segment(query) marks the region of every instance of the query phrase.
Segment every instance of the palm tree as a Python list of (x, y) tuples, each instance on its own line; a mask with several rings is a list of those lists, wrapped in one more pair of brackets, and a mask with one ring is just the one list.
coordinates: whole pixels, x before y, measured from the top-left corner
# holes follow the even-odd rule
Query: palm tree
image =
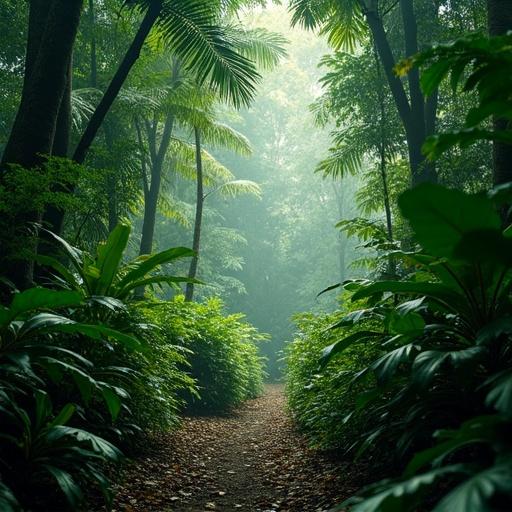
[(140, 26), (120, 65), (90, 120), (74, 152), (73, 158), (77, 163), (82, 163), (101, 125), (139, 56), (142, 48), (151, 30), (155, 27), (164, 40), (169, 51), (179, 59), (186, 70), (194, 73), (201, 83), (208, 81), (221, 97), (230, 101), (236, 106), (248, 105), (255, 91), (256, 84), (260, 77), (253, 62), (242, 54), (235, 41), (229, 38), (221, 24), (222, 2), (207, 0), (126, 0), (125, 4), (139, 10), (144, 16)]

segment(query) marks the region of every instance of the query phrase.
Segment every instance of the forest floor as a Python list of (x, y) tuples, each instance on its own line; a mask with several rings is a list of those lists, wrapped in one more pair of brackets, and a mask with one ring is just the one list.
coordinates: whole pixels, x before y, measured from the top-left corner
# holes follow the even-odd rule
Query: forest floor
[(223, 417), (187, 417), (178, 431), (153, 437), (144, 449), (145, 453), (131, 464), (124, 472), (114, 505), (114, 512), (205, 512), (210, 511), (291, 512), (323, 512), (347, 498), (365, 483), (366, 470), (309, 449), (305, 441), (295, 429), (285, 410), (283, 387), (279, 385), (268, 385), (263, 396), (247, 403), (231, 415)]

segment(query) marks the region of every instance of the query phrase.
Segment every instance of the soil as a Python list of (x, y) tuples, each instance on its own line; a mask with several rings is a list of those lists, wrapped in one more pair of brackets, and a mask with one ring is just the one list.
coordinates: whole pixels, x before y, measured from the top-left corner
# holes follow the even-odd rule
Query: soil
[(367, 481), (368, 468), (355, 466), (349, 462), (309, 449), (305, 440), (295, 429), (286, 411), (282, 385), (269, 385), (262, 397), (250, 401), (231, 415), (224, 417), (201, 417), (185, 418), (182, 427), (174, 433), (156, 435), (149, 439), (144, 454), (124, 471), (123, 483), (119, 486), (113, 510), (117, 512), (195, 512), (222, 511), (279, 512), (324, 512), (341, 502), (359, 489)]

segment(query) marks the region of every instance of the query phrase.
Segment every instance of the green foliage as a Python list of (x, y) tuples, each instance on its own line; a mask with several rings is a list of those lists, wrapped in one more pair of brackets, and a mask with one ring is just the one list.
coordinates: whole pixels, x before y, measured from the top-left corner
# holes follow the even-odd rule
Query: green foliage
[(131, 321), (143, 326), (140, 330), (140, 336), (145, 342), (148, 348), (143, 354), (134, 354), (128, 357), (128, 364), (136, 371), (136, 377), (130, 389), (130, 399), (129, 404), (135, 423), (144, 430), (157, 431), (163, 431), (176, 427), (179, 422), (179, 415), (186, 405), (184, 396), (197, 396), (197, 384), (193, 377), (189, 375), (190, 365), (188, 361), (189, 351), (182, 343), (181, 337), (171, 335), (173, 329), (165, 323), (166, 319), (159, 313), (161, 309), (167, 309), (171, 303), (163, 303), (141, 302), (133, 305), (130, 309)]
[[(108, 501), (112, 499), (108, 481), (102, 471), (103, 462), (118, 462), (121, 454), (113, 445), (86, 429), (67, 426), (78, 408), (74, 403), (66, 402), (66, 390), (75, 389), (74, 395), (82, 405), (90, 406), (93, 400), (101, 398), (113, 422), (118, 417), (122, 400), (128, 394), (108, 376), (108, 368), (103, 368), (103, 377), (99, 379), (98, 368), (78, 351), (70, 349), (69, 339), (74, 337), (91, 338), (98, 344), (105, 343), (109, 338), (130, 348), (141, 345), (137, 339), (99, 324), (84, 324), (72, 320), (66, 312), (55, 312), (64, 308), (78, 309), (83, 305), (80, 294), (70, 291), (60, 291), (42, 288), (33, 288), (14, 295), (9, 306), (0, 308), (0, 477), (3, 485), (0, 500), (6, 510), (18, 510), (17, 500), (24, 506), (28, 506), (44, 496), (56, 486), (60, 488), (72, 507), (76, 508), (83, 499), (82, 487), (93, 482), (99, 485)], [(50, 394), (62, 405), (58, 413), (54, 413)], [(124, 369), (111, 367), (110, 374), (116, 376)]]
[(244, 321), (241, 314), (223, 316), (223, 303), (218, 299), (210, 299), (202, 304), (183, 301), (183, 297), (179, 296), (169, 302), (152, 304), (144, 311), (149, 320), (160, 328), (160, 337), (168, 346), (181, 347), (179, 350), (186, 355), (187, 363), (183, 366), (197, 382), (197, 393), (188, 393), (186, 397), (189, 408), (197, 412), (219, 412), (226, 411), (248, 399), (256, 397), (262, 390), (264, 372), (262, 359), (258, 353), (257, 343), (266, 339), (264, 335), (258, 333), (256, 329)]
[(467, 93), (477, 91), (478, 103), (468, 111), (462, 128), (430, 137), (424, 145), (424, 152), (433, 160), (455, 145), (460, 145), (463, 149), (483, 139), (512, 143), (512, 136), (509, 130), (490, 130), (488, 121), (495, 115), (508, 120), (512, 120), (511, 96), (512, 84), (512, 53), (511, 49), (512, 35), (497, 37), (488, 37), (481, 34), (470, 34), (447, 44), (437, 45), (402, 63), (398, 68), (399, 73), (407, 72), (413, 65), (423, 68), (421, 83), (424, 92), (428, 95), (432, 94), (445, 78), (449, 76), (452, 89), (455, 93), (462, 82), (462, 90)]
[[(358, 432), (369, 425), (373, 415), (352, 413), (356, 391), (361, 392), (369, 388), (369, 384), (359, 385), (349, 395), (346, 391), (353, 374), (364, 368), (377, 353), (375, 344), (370, 343), (362, 350), (358, 348), (350, 348), (345, 351), (342, 358), (334, 360), (322, 369), (319, 363), (318, 354), (328, 349), (339, 337), (339, 333), (332, 328), (348, 310), (344, 308), (343, 312), (331, 314), (315, 315), (310, 313), (294, 316), (298, 331), (296, 337), (286, 350), (286, 393), (289, 406), (294, 418), (307, 435), (313, 445), (323, 449), (342, 448), (349, 449)], [(372, 321), (353, 329), (353, 335), (358, 336), (367, 331), (358, 330), (371, 328)]]
[(63, 286), (81, 292), (84, 297), (91, 299), (97, 296), (105, 296), (120, 300), (129, 300), (138, 288), (165, 284), (176, 285), (176, 283), (189, 282), (188, 278), (172, 276), (167, 274), (155, 273), (161, 266), (175, 261), (181, 258), (190, 257), (194, 254), (191, 250), (183, 247), (173, 248), (151, 255), (143, 255), (127, 263), (122, 261), (128, 242), (131, 229), (129, 225), (119, 224), (110, 234), (105, 242), (99, 243), (95, 257), (74, 247), (57, 235), (50, 233), (51, 237), (57, 242), (70, 264), (70, 270), (55, 258), (47, 256), (38, 256), (39, 262), (52, 268), (60, 274), (60, 281)]
[[(356, 400), (365, 400), (364, 410), (377, 414), (371, 427), (362, 432), (358, 443), (360, 452), (376, 446), (384, 440), (391, 441), (401, 457), (412, 457), (401, 479), (381, 483), (361, 492), (361, 496), (348, 501), (355, 511), (414, 510), (430, 495), (439, 500), (433, 510), (481, 510), (507, 503), (512, 499), (512, 445), (505, 433), (511, 429), (510, 393), (512, 332), (510, 327), (512, 278), (508, 230), (502, 231), (496, 207), (511, 187), (505, 186), (487, 196), (467, 194), (433, 185), (425, 184), (403, 194), (399, 201), (402, 213), (409, 222), (421, 249), (417, 252), (394, 254), (409, 263), (410, 273), (403, 281), (352, 282), (353, 300), (369, 300), (366, 308), (343, 319), (337, 327), (353, 323), (362, 324), (373, 318), (381, 320), (383, 326), (379, 341), (384, 354), (354, 376), (353, 382), (358, 383), (373, 375), (376, 384), (368, 401), (362, 394)], [(374, 338), (372, 332), (360, 337), (346, 336), (333, 344), (323, 355), (324, 363), (341, 356), (350, 347), (363, 346)]]

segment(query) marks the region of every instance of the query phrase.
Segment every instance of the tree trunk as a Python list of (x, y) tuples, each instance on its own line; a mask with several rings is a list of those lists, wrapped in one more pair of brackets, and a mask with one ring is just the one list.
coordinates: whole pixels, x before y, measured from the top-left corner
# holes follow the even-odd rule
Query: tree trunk
[[(506, 34), (510, 30), (512, 30), (512, 0), (487, 0), (488, 22), (489, 34), (492, 36), (498, 36)], [(493, 155), (494, 171), (493, 176), (494, 184), (497, 185), (512, 181), (512, 144), (495, 141), (493, 145)], [(499, 118), (494, 118), (494, 129), (499, 131), (510, 129), (510, 122), (505, 119)]]
[(95, 29), (96, 23), (96, 19), (94, 7), (94, 0), (89, 0), (88, 9), (89, 20), (90, 40), (90, 87), (95, 88), (97, 87), (97, 49)]
[(135, 37), (126, 54), (95, 111), (91, 117), (87, 126), (78, 144), (72, 159), (79, 164), (83, 163), (90, 147), (95, 138), (104, 119), (118, 95), (130, 71), (140, 55), (141, 50), (146, 39), (162, 10), (162, 0), (156, 0), (151, 3)]
[(166, 154), (168, 150), (174, 125), (174, 117), (169, 113), (165, 123), (159, 148), (154, 158), (151, 163), (151, 181), (145, 199), (144, 214), (141, 243), (140, 248), (140, 254), (151, 254), (153, 247), (153, 241), (155, 228), (158, 200), (160, 192), (163, 168), (165, 161)]
[[(196, 195), (196, 208), (192, 248), (195, 252), (195, 254), (192, 258), (189, 269), (188, 276), (191, 280), (196, 278), (199, 258), (201, 231), (204, 201), (203, 178), (203, 171), (201, 149), (201, 139), (200, 130), (196, 127), (194, 130), (195, 135), (197, 184)], [(186, 287), (185, 300), (188, 302), (192, 301), (194, 292), (194, 283), (187, 283)]]
[[(54, 0), (45, 6), (38, 0), (32, 0), (30, 8), (30, 18), (29, 39), (27, 43), (27, 62), (21, 101), (12, 130), (4, 151), (1, 166), (2, 175), (8, 168), (8, 164), (18, 164), (30, 170), (41, 164), (45, 155), (51, 155), (61, 106), (68, 83), (70, 62), (78, 28), (83, 0)], [(33, 277), (33, 262), (16, 260), (16, 254), (9, 254), (8, 258), (10, 262), (4, 271), (19, 288), (25, 288), (31, 284)], [(13, 221), (22, 231), (32, 223), (42, 220), (39, 213), (28, 211)], [(36, 252), (35, 239), (27, 249)], [(40, 20), (35, 18), (42, 14)]]
[[(69, 155), (69, 146), (71, 133), (72, 119), (71, 94), (72, 92), (72, 58), (68, 65), (67, 79), (66, 88), (60, 105), (52, 151), (52, 156), (67, 158)], [(59, 235), (62, 233), (64, 217), (64, 209), (50, 204), (46, 209), (43, 215), (43, 226), (53, 232)], [(72, 186), (67, 187), (63, 185), (58, 187), (57, 191), (69, 191)], [(43, 253), (47, 253), (42, 244), (40, 243), (39, 248)], [(46, 239), (43, 233), (41, 238)]]
[[(426, 181), (437, 181), (436, 171), (433, 165), (426, 160), (422, 152), (422, 146), (425, 140), (427, 124), (424, 99), (419, 86), (419, 76), (414, 71), (409, 79), (410, 97), (410, 103), (401, 80), (394, 74), (394, 67), (396, 63), (383, 23), (382, 19), (376, 10), (366, 10), (365, 14), (385, 75), (406, 134), (412, 182), (413, 186)], [(400, 0), (404, 28), (405, 46), (407, 52), (415, 52), (418, 46), (416, 20), (411, 0)]]
[(68, 80), (68, 69), (79, 22), (83, 0), (53, 0), (49, 8), (47, 19), (37, 55), (33, 62), (32, 41), (27, 44), (29, 62), (28, 73), (19, 108), (10, 136), (5, 148), (2, 161), (2, 169), (9, 163), (18, 164), (30, 169), (41, 163), (41, 155), (51, 154), (60, 106)]

